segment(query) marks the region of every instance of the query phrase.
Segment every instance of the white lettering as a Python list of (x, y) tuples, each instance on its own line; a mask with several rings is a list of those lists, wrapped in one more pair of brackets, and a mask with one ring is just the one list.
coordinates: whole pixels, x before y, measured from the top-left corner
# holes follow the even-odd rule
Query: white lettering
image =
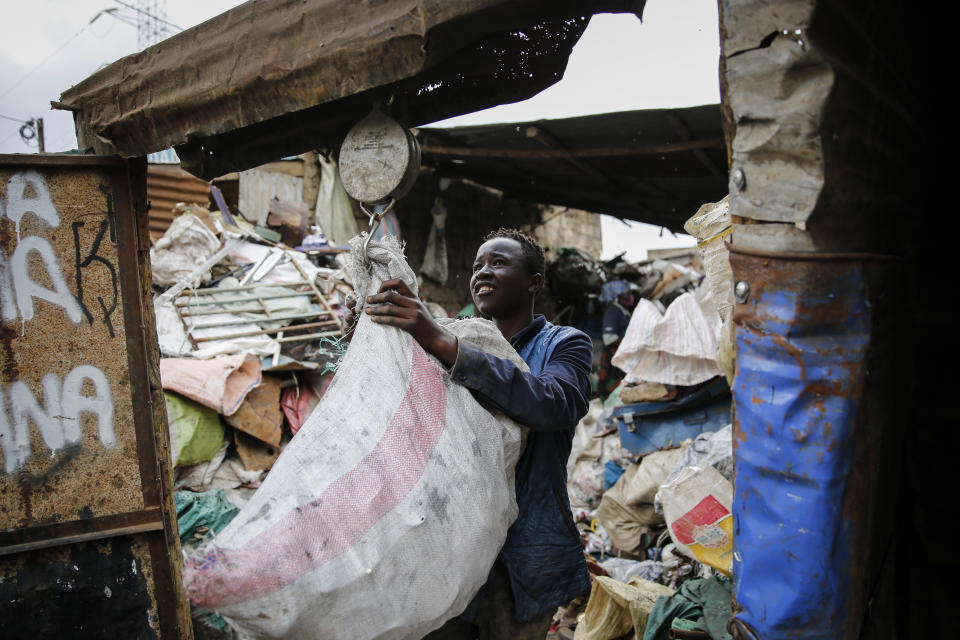
[[(79, 442), (81, 435), (79, 413), (88, 412), (97, 415), (99, 439), (104, 446), (111, 448), (117, 445), (113, 425), (113, 406), (109, 381), (101, 370), (91, 365), (81, 365), (72, 370), (65, 378), (63, 388), (63, 409), (64, 431), (69, 442)], [(92, 398), (82, 394), (84, 380), (89, 380), (94, 384), (95, 394)]]
[[(59, 226), (60, 220), (44, 177), (35, 170), (28, 170), (15, 173), (7, 181), (7, 199), (5, 215), (15, 223), (17, 234), (19, 239), (21, 219), (27, 214), (32, 213), (44, 221), (50, 226), (55, 228)], [(28, 198), (27, 191), (28, 187), (32, 188), (34, 195)]]
[(8, 391), (15, 439), (19, 442), (26, 440), (29, 445), (28, 422), (31, 418), (38, 427), (44, 443), (53, 451), (63, 448), (65, 443), (60, 417), (61, 409), (61, 385), (58, 375), (48, 374), (43, 377), (42, 385), (45, 402), (44, 407), (40, 406), (27, 384), (21, 381), (16, 381), (11, 384)]
[(0, 446), (3, 450), (5, 455), (5, 472), (9, 474), (25, 464), (30, 455), (30, 444), (28, 434), (15, 434), (10, 425), (3, 395), (0, 392)]
[[(30, 235), (18, 244), (11, 260), (11, 269), (16, 297), (16, 302), (23, 320), (31, 320), (34, 315), (33, 302), (32, 298), (36, 297), (62, 307), (73, 323), (79, 323), (82, 318), (82, 310), (76, 299), (67, 287), (52, 247), (46, 239)], [(53, 285), (53, 290), (46, 289), (32, 280), (29, 273), (29, 254), (34, 251), (39, 253)]]
[[(105, 374), (98, 368), (91, 365), (81, 365), (69, 372), (61, 385), (60, 377), (51, 373), (42, 377), (43, 407), (23, 380), (11, 382), (7, 390), (10, 412), (6, 408), (4, 394), (0, 388), (0, 445), (5, 457), (5, 473), (12, 473), (25, 465), (32, 455), (29, 428), (30, 420), (35, 423), (45, 445), (53, 452), (82, 442), (82, 413), (96, 414), (98, 422), (98, 438), (105, 448), (117, 446), (113, 420), (114, 414), (110, 384)], [(94, 385), (94, 396), (83, 396), (83, 386), (87, 379)]]
[(4, 253), (0, 250), (0, 318), (5, 323), (12, 322), (17, 319), (19, 314), (15, 304), (13, 286), (10, 274), (8, 262)]

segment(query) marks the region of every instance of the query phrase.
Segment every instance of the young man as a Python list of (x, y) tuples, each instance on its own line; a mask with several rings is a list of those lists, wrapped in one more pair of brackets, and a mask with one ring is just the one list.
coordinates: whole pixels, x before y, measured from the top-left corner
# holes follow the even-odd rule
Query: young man
[(543, 640), (555, 609), (590, 590), (590, 582), (578, 534), (572, 519), (566, 489), (566, 462), (570, 452), (574, 427), (587, 412), (592, 348), (590, 338), (576, 329), (551, 325), (542, 315), (533, 316), (534, 297), (544, 282), (544, 259), (542, 250), (534, 239), (514, 229), (501, 229), (488, 235), (476, 254), (470, 286), (474, 302), (481, 315), (490, 318), (531, 369), (525, 373), (510, 361), (494, 357), (467, 343), (462, 343), (435, 322), (426, 308), (399, 279), (385, 282), (378, 293), (368, 298), (366, 310), (373, 321), (402, 328), (449, 369), (453, 380), (471, 389), (481, 402), (494, 406), (531, 430), (516, 469), (516, 490), (519, 513), (486, 584), (464, 614), (427, 638)]

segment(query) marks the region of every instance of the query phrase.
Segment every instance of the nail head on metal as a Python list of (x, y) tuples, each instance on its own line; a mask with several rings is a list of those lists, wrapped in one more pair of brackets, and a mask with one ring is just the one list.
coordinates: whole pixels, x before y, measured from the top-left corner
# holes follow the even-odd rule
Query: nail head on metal
[(745, 281), (740, 280), (735, 285), (734, 294), (737, 302), (743, 304), (749, 299), (750, 291), (750, 285)]
[(731, 185), (736, 193), (745, 189), (745, 174), (742, 168), (736, 168), (731, 175)]

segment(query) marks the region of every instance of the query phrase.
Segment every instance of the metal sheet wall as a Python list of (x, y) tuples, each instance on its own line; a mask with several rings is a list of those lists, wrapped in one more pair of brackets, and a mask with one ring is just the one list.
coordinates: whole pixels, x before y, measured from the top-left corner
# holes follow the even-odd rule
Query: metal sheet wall
[(239, 210), (250, 220), (255, 220), (260, 224), (264, 224), (269, 210), (269, 203), (274, 198), (290, 202), (302, 202), (303, 196), (303, 178), (284, 172), (277, 172), (260, 169), (252, 169), (239, 173)]
[(887, 393), (893, 349), (893, 317), (887, 304), (892, 261), (877, 258), (823, 254), (752, 254), (733, 248), (730, 261), (742, 296), (735, 307), (737, 371), (733, 386), (735, 459), (734, 534), (734, 636), (745, 638), (858, 638), (872, 589), (882, 568), (880, 554), (892, 541), (891, 513), (877, 498), (884, 493), (882, 469), (892, 469), (883, 459), (890, 447), (893, 394)]
[(198, 204), (206, 207), (210, 201), (209, 182), (200, 179), (180, 169), (178, 165), (157, 165), (148, 165), (147, 178), (147, 198), (150, 203), (149, 220), (149, 231), (152, 238), (157, 239), (165, 232), (174, 218), (173, 208), (177, 203)]

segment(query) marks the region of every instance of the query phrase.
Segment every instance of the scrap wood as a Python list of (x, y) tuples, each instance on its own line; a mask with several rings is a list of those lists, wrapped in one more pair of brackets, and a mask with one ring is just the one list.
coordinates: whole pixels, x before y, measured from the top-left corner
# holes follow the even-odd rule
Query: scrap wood
[(250, 391), (235, 414), (225, 417), (226, 422), (235, 428), (255, 437), (267, 444), (276, 447), (281, 443), (283, 414), (280, 408), (281, 384), (280, 379), (264, 376), (261, 385)]
[(269, 470), (277, 460), (284, 445), (283, 441), (277, 446), (267, 444), (235, 428), (233, 433), (236, 449), (244, 468), (248, 470)]
[(282, 201), (275, 198), (269, 203), (269, 211), (267, 219), (267, 224), (272, 227), (278, 227), (282, 242), (291, 246), (298, 246), (307, 232), (307, 223), (309, 215), (309, 207), (304, 203)]

